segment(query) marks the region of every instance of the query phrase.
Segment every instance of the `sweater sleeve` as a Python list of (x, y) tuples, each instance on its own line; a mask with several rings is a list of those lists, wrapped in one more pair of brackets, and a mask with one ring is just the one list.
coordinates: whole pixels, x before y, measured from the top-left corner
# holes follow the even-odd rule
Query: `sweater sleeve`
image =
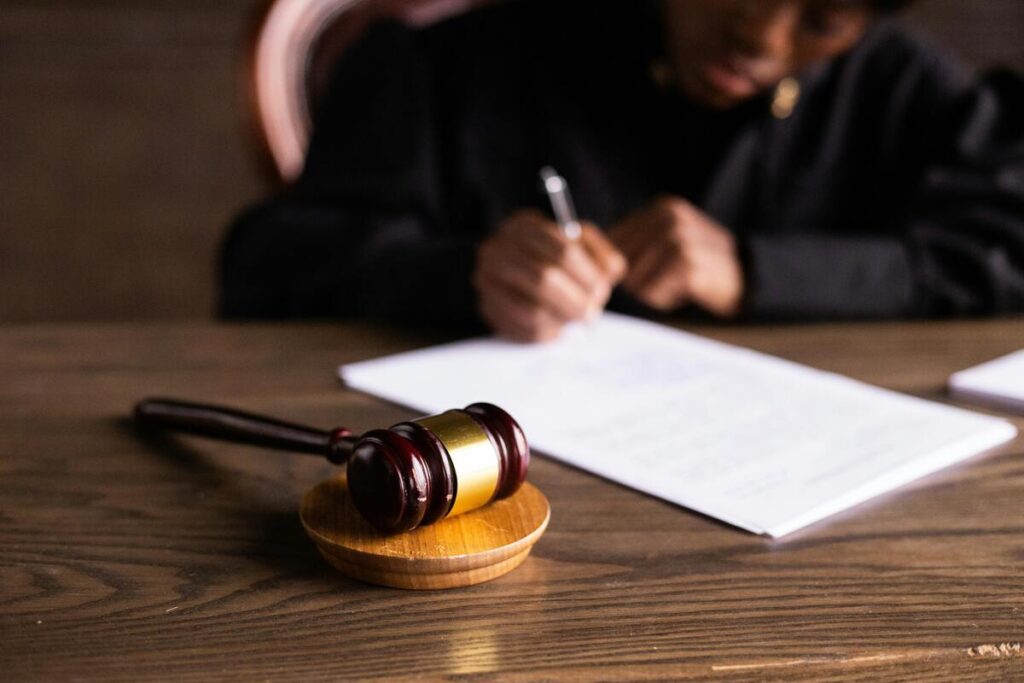
[(325, 317), (364, 315), (404, 322), (473, 323), (476, 303), (469, 283), (478, 235), (457, 230), (446, 220), (440, 187), (442, 171), (429, 61), (422, 56), (414, 32), (396, 23), (379, 24), (343, 58), (318, 116), (302, 176), (286, 193), (244, 213), (231, 228), (221, 253), (221, 314), (228, 318)]
[(997, 72), (966, 85), (935, 64), (925, 64), (894, 99), (898, 104), (884, 133), (896, 140), (895, 145), (919, 158), (921, 172), (905, 198), (906, 210), (891, 231), (868, 225), (862, 235), (803, 234), (751, 235), (744, 240), (743, 253), (749, 287), (746, 313), (755, 319), (987, 315), (1024, 310), (1024, 84), (1018, 74)]

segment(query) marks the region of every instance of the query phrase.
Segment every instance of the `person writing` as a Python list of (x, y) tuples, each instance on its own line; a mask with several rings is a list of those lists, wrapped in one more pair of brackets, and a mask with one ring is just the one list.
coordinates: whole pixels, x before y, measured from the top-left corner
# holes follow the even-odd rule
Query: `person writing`
[[(243, 214), (230, 233), (222, 254), (222, 313), (229, 317), (370, 315), (408, 323), (484, 324), (501, 335), (526, 342), (553, 339), (569, 323), (594, 317), (605, 307), (637, 315), (692, 313), (730, 320), (885, 318), (994, 314), (1024, 310), (1024, 84), (1011, 71), (975, 78), (888, 18), (908, 3), (900, 0), (755, 0), (599, 2), (520, 0), (492, 6), (420, 31), (387, 21), (376, 26), (341, 60), (330, 92), (320, 108), (303, 175), (288, 192)], [(537, 187), (537, 170), (550, 164), (569, 181), (583, 223), (578, 239), (570, 239), (553, 220)]]

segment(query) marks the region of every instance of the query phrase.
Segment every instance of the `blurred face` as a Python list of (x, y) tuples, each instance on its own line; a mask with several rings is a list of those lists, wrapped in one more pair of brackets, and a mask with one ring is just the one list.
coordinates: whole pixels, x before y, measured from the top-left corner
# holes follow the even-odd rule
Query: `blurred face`
[(785, 77), (794, 75), (811, 64), (838, 56), (853, 47), (862, 36), (875, 14), (863, 0), (662, 0), (663, 12), (669, 56), (678, 86), (693, 99), (713, 108), (728, 109), (776, 85)]

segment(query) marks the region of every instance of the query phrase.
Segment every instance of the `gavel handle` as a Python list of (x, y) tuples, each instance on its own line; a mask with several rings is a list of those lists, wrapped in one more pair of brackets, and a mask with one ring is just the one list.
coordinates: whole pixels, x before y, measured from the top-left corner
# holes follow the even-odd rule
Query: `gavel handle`
[(134, 415), (136, 420), (145, 426), (204, 436), (221, 440), (303, 453), (321, 455), (336, 463), (344, 462), (350, 454), (356, 440), (348, 430), (341, 428), (327, 431), (248, 413), (229, 408), (168, 399), (151, 398), (141, 401), (135, 406)]

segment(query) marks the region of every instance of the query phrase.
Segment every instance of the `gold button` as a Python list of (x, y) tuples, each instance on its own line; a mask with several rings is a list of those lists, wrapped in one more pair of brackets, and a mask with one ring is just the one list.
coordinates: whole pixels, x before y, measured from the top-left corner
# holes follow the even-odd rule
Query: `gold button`
[(795, 78), (787, 77), (782, 80), (777, 86), (771, 108), (773, 115), (778, 119), (785, 119), (790, 117), (798, 103), (801, 95), (801, 87), (799, 82)]

